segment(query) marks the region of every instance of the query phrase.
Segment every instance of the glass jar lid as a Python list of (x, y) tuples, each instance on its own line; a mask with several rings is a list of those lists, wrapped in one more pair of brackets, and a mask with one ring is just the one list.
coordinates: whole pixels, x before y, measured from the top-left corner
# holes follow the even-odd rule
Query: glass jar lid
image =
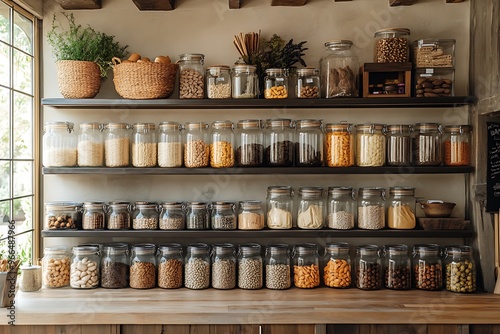
[(409, 36), (410, 34), (410, 29), (406, 28), (387, 28), (376, 31), (374, 35), (376, 37), (387, 38), (391, 38), (403, 36)]
[(248, 201), (241, 201), (240, 200), (239, 205), (242, 210), (257, 210), (262, 208), (262, 201), (250, 200)]
[(208, 253), (209, 249), (209, 247), (207, 244), (203, 243), (192, 243), (194, 244), (189, 244), (187, 247), (188, 252), (191, 252), (191, 254), (204, 254)]
[(435, 244), (417, 244), (413, 246), (413, 256), (416, 256), (417, 254), (426, 255), (438, 255), (440, 250), (439, 245)]
[(50, 121), (52, 122), (46, 122), (45, 125), (45, 130), (67, 130), (68, 132), (72, 132), (74, 128), (74, 124), (71, 122), (60, 122), (56, 121), (54, 122)]
[(354, 199), (354, 189), (350, 187), (329, 187), (328, 190), (328, 196), (335, 197), (333, 198), (340, 197), (349, 197)]
[(128, 253), (128, 244), (124, 243), (108, 243), (110, 244), (105, 244), (103, 245), (103, 249), (104, 253), (109, 254), (123, 254)]
[(20, 266), (20, 268), (22, 271), (37, 270), (41, 269), (42, 267), (38, 265), (22, 265), (24, 266)]
[(215, 76), (217, 77), (221, 75), (221, 72), (228, 72), (230, 71), (230, 67), (225, 65), (213, 65), (215, 66), (211, 66), (207, 67), (207, 74), (208, 72), (211, 76)]
[(348, 48), (350, 48), (353, 44), (354, 43), (350, 40), (333, 40), (328, 42), (327, 42), (324, 44), (327, 49)]
[(106, 130), (107, 129), (129, 129), (130, 127), (130, 125), (126, 123), (109, 123), (105, 125)]
[(359, 188), (359, 193), (358, 197), (383, 197), (385, 194), (385, 188), (379, 187), (370, 187), (366, 188)]
[(83, 204), (83, 208), (86, 209), (103, 209), (105, 205), (105, 203), (101, 201), (93, 201), (91, 202), (84, 202)]
[(78, 255), (87, 255), (98, 254), (99, 252), (99, 247), (95, 246), (74, 246), (72, 249), (73, 254)]
[(205, 57), (204, 54), (198, 53), (185, 53), (179, 55), (180, 61), (199, 61), (203, 62)]
[(68, 250), (67, 249), (66, 247), (62, 246), (53, 246), (49, 247), (45, 247), (44, 250), (44, 254), (49, 255), (66, 255)]
[(411, 187), (390, 187), (389, 190), (389, 195), (392, 196), (408, 196), (413, 197), (415, 193), (415, 188)]
[(74, 202), (49, 202), (45, 203), (46, 210), (51, 210), (70, 211), (79, 211), (82, 206), (82, 203)]
[(288, 75), (288, 71), (287, 69), (279, 68), (269, 68), (271, 69), (267, 69), (266, 72), (267, 75), (286, 76)]
[(183, 203), (182, 202), (174, 201), (171, 201), (167, 202), (163, 202), (160, 204), (162, 208), (167, 209), (181, 209), (183, 205)]
[(136, 244), (132, 245), (132, 251), (136, 253), (137, 254), (154, 254), (156, 247), (154, 244), (148, 243), (139, 243), (141, 244)]
[(188, 202), (187, 201), (186, 206), (192, 209), (207, 209), (208, 203), (204, 202)]
[(471, 131), (471, 126), (469, 125), (448, 125), (444, 127), (444, 132), (447, 133), (457, 134), (470, 133)]
[(267, 189), (267, 194), (272, 197), (275, 196), (290, 196), (290, 198), (293, 194), (292, 188), (289, 186), (269, 186)]
[(407, 245), (401, 244), (396, 244), (392, 245), (384, 245), (384, 252), (385, 254), (394, 255), (407, 255), (408, 253), (408, 249)]
[(189, 122), (185, 124), (185, 129), (188, 130), (204, 130), (208, 128), (208, 124), (203, 122)]
[(401, 124), (394, 124), (392, 125), (387, 125), (387, 127), (386, 128), (388, 133), (393, 134), (407, 134), (411, 133), (412, 128), (411, 125)]
[(300, 187), (298, 191), (299, 196), (304, 199), (321, 199), (323, 192), (323, 188), (319, 187)]
[(461, 245), (453, 245), (451, 246), (446, 246), (445, 251), (446, 255), (454, 255), (452, 256), (459, 255), (468, 255), (472, 254), (472, 250), (473, 250), (471, 246)]
[(382, 124), (368, 123), (364, 123), (366, 124), (361, 124), (357, 125), (357, 132), (366, 133), (382, 132), (384, 129), (384, 125)]
[(148, 130), (153, 131), (157, 128), (156, 127), (154, 123), (135, 123), (134, 125), (133, 123), (133, 128), (137, 131), (146, 131)]
[(416, 123), (414, 126), (414, 131), (417, 132), (431, 132), (436, 131), (436, 132), (440, 131), (441, 127), (442, 126), (438, 123)]
[(261, 247), (259, 244), (255, 243), (245, 243), (247, 244), (242, 244), (239, 246), (239, 250), (241, 254), (245, 255), (260, 254), (261, 248)]
[(233, 244), (229, 243), (222, 243), (220, 244), (214, 244), (212, 248), (213, 252), (216, 254), (222, 254), (226, 255), (235, 254), (235, 247)]
[(320, 72), (319, 69), (315, 68), (302, 68), (296, 70), (297, 76), (308, 76), (319, 75)]
[(238, 129), (262, 129), (262, 124), (261, 120), (257, 119), (249, 119), (247, 120), (242, 120), (238, 121), (237, 126)]
[(212, 203), (213, 208), (217, 210), (229, 210), (234, 208), (235, 204), (234, 202), (218, 201)]
[(322, 124), (322, 120), (314, 119), (305, 119), (303, 120), (297, 120), (296, 123), (296, 129), (316, 128), (321, 128)]
[(271, 254), (269, 255), (285, 254), (285, 255), (289, 252), (289, 248), (287, 244), (271, 244), (266, 247), (266, 253)]
[(233, 123), (231, 121), (227, 120), (222, 120), (224, 121), (214, 121), (212, 124), (212, 128), (215, 129), (230, 129), (233, 127)]
[(159, 205), (155, 202), (142, 201), (138, 201), (136, 202), (135, 203), (135, 207), (139, 209), (154, 208), (155, 208)]
[(354, 129), (355, 131), (355, 127), (353, 124), (345, 123), (337, 123), (339, 124), (328, 123), (327, 125), (326, 123), (325, 130), (328, 132), (343, 132), (352, 133)]
[(83, 123), (79, 125), (79, 128), (82, 130), (97, 130), (101, 131), (103, 128), (103, 124), (96, 122), (86, 122), (88, 123)]
[(128, 209), (130, 205), (130, 203), (126, 201), (113, 201), (108, 203), (108, 208), (113, 209)]
[(368, 244), (369, 245), (361, 245), (356, 248), (358, 254), (363, 256), (364, 255), (378, 255), (379, 249), (380, 248), (376, 245), (372, 245)]
[(175, 131), (179, 131), (183, 128), (182, 127), (178, 122), (166, 121), (165, 122), (161, 122), (159, 125), (159, 130), (162, 131), (168, 131), (170, 130)]
[(456, 41), (455, 39), (443, 39), (427, 38), (425, 39), (421, 39), (414, 42), (419, 48), (426, 47), (431, 47), (436, 48), (441, 45), (441, 46), (448, 45), (453, 45), (457, 42)]
[(256, 66), (251, 65), (237, 64), (232, 67), (233, 71), (237, 73), (245, 73), (249, 74), (250, 73), (254, 73), (256, 70)]
[(294, 250), (297, 255), (301, 255), (312, 254), (317, 253), (318, 249), (318, 247), (316, 244), (310, 243), (306, 243), (302, 244), (299, 244), (294, 247)]
[(158, 254), (181, 254), (182, 252), (182, 247), (180, 244), (176, 243), (163, 243), (158, 245)]
[(281, 119), (277, 118), (279, 119), (270, 119), (266, 120), (266, 127), (272, 129), (280, 129), (291, 128), (293, 123), (291, 119)]
[(325, 254), (335, 255), (340, 254), (344, 254), (342, 255), (348, 254), (350, 249), (350, 245), (348, 243), (342, 242), (330, 242), (325, 245)]

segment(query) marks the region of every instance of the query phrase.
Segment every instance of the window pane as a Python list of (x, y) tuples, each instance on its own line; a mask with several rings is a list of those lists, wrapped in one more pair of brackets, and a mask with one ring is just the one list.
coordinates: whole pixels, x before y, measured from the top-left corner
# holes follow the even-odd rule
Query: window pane
[[(31, 229), (33, 226), (33, 219), (32, 215), (33, 209), (33, 197), (30, 196), (25, 198), (19, 199), (14, 200), (14, 219), (16, 222), (16, 233), (20, 233), (27, 230)], [(32, 244), (33, 232), (20, 235), (16, 237), (16, 255), (18, 256), (22, 263), (26, 264), (31, 261), (32, 251)]]
[(7, 201), (0, 202), (0, 226), (1, 226), (6, 223), (7, 223), (11, 220), (10, 207), (11, 200)]
[(10, 7), (5, 4), (2, 2), (0, 2), (0, 40), (4, 41), (8, 43), (10, 42)]
[[(10, 159), (10, 97), (10, 92), (8, 89), (0, 87), (0, 159)], [(4, 182), (0, 177), (0, 183)]]
[(20, 93), (14, 93), (14, 128), (13, 126), (14, 134), (14, 159), (31, 159), (33, 155), (32, 151), (33, 145), (33, 129), (32, 98)]
[(31, 195), (33, 192), (33, 162), (18, 161), (14, 163), (13, 185), (14, 191), (14, 197), (17, 197)]
[(8, 162), (3, 161), (5, 162), (0, 162), (0, 200), (9, 199), (10, 197), (10, 162), (6, 161)]
[(33, 22), (20, 13), (14, 12), (14, 45), (20, 49), (30, 54), (33, 54), (32, 49), (33, 51)]
[(11, 65), (9, 53), (10, 51), (10, 47), (6, 44), (0, 42), (0, 84), (5, 86), (10, 87), (11, 83), (10, 82), (10, 63)]
[[(15, 199), (13, 203), (14, 204), (13, 213), (13, 218), (16, 222), (17, 226), (21, 225), (25, 223), (29, 223), (28, 227), (31, 226), (32, 211), (32, 200), (30, 196), (25, 198)], [(17, 231), (25, 230), (27, 228), (17, 228)]]
[(13, 50), (14, 62), (13, 74), (14, 78), (14, 88), (16, 89), (32, 95), (33, 93), (33, 77), (32, 72), (33, 64), (32, 57), (25, 54), (17, 50)]

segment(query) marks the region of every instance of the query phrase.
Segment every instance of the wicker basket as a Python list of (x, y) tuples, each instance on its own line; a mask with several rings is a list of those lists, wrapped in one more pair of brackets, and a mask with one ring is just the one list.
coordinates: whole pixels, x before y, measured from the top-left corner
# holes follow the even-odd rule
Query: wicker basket
[(60, 93), (66, 98), (76, 99), (79, 98), (92, 98), (96, 96), (100, 89), (101, 81), (100, 70), (96, 62), (72, 60), (60, 60), (56, 62), (57, 70), (57, 76)]
[(116, 92), (124, 98), (131, 99), (153, 99), (166, 98), (170, 97), (174, 90), (177, 68), (177, 64), (169, 64), (154, 62), (124, 62), (122, 63), (120, 59), (116, 57), (112, 59), (114, 66), (113, 70), (114, 76), (113, 80)]

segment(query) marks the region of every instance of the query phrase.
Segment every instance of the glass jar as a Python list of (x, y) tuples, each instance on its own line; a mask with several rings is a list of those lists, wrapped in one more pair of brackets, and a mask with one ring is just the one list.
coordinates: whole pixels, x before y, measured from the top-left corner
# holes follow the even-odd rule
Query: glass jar
[(210, 269), (209, 246), (203, 243), (196, 243), (187, 245), (187, 250), (185, 262), (185, 276), (184, 285), (186, 288), (198, 290), (208, 288), (210, 284)]
[(77, 165), (87, 167), (98, 167), (103, 166), (104, 160), (104, 140), (102, 132), (103, 128), (103, 124), (92, 122), (90, 123), (84, 123), (80, 124), (80, 134), (78, 135), (77, 158), (78, 162)]
[(411, 261), (408, 255), (408, 246), (401, 244), (396, 245), (388, 245), (384, 246), (384, 256), (385, 278), (385, 287), (389, 289), (402, 290), (406, 290), (411, 288)]
[(241, 120), (237, 123), (236, 138), (237, 145), (236, 154), (236, 164), (241, 167), (251, 167), (262, 166), (264, 163), (264, 134), (262, 130), (262, 124), (260, 120), (256, 119), (249, 120)]
[(256, 67), (252, 65), (242, 65), (238, 64), (238, 65), (233, 66), (231, 74), (232, 78), (232, 98), (236, 99), (241, 98), (255, 98), (259, 95), (259, 90), (258, 77), (256, 73)]
[(99, 251), (99, 247), (83, 246), (75, 246), (72, 250), (72, 260), (70, 268), (70, 287), (77, 289), (86, 289), (97, 288), (99, 285), (100, 277), (99, 270), (100, 266)]
[(416, 226), (416, 221), (415, 210), (416, 200), (414, 196), (415, 192), (415, 188), (409, 187), (390, 187), (389, 189), (388, 210), (387, 215), (388, 227), (394, 229), (414, 229)]
[(210, 150), (209, 141), (208, 124), (201, 122), (188, 122), (185, 126), (185, 134), (184, 141), (185, 145), (184, 150), (184, 166), (190, 168), (207, 167), (209, 164), (209, 154)]
[(210, 229), (210, 213), (207, 202), (186, 202), (186, 228), (189, 230), (203, 230)]
[(476, 270), (475, 261), (473, 257), (473, 249), (469, 246), (451, 246), (445, 248), (446, 278), (446, 290), (454, 292), (465, 293), (471, 293), (476, 291)]
[(325, 42), (325, 47), (328, 52), (328, 54), (320, 60), (321, 79), (322, 97), (328, 98), (343, 97), (358, 97), (358, 90), (357, 75), (359, 67), (359, 61), (357, 56), (351, 48), (353, 44), (351, 40), (335, 40), (330, 42)]
[(323, 166), (323, 141), (322, 120), (307, 119), (305, 120), (297, 120), (296, 125), (295, 152), (295, 165), (304, 167), (313, 166)]
[(356, 165), (362, 167), (374, 167), (383, 166), (385, 162), (386, 144), (386, 138), (384, 132), (384, 126), (380, 124), (361, 124), (357, 126), (357, 133), (356, 137), (357, 141), (356, 146)]
[(324, 208), (323, 189), (320, 187), (301, 187), (298, 192), (299, 198), (297, 218), (297, 226), (302, 229), (322, 229), (324, 222)]
[(325, 253), (323, 259), (324, 266), (323, 269), (323, 278), (325, 286), (335, 288), (349, 288), (351, 285), (351, 259), (349, 253), (350, 246), (346, 243), (341, 242), (337, 243), (327, 243), (325, 247)]
[(375, 32), (374, 63), (403, 63), (409, 61), (409, 42), (408, 37), (410, 34), (410, 29), (404, 28), (387, 28)]
[(66, 248), (59, 246), (52, 247), (44, 247), (44, 256), (42, 260), (42, 283), (44, 288), (58, 288), (68, 286), (70, 283), (70, 269), (71, 261)]
[(81, 213), (82, 203), (70, 202), (46, 202), (45, 205), (45, 224), (44, 228), (49, 230), (54, 229), (78, 229), (81, 225)]
[(216, 289), (232, 289), (236, 287), (236, 253), (234, 245), (229, 243), (225, 243), (223, 244), (215, 244), (212, 248), (212, 257), (211, 261), (212, 265), (212, 287)]
[(211, 66), (206, 69), (206, 85), (207, 97), (210, 99), (227, 99), (231, 98), (231, 85), (230, 66), (221, 65), (219, 66)]
[(267, 136), (266, 141), (266, 164), (269, 166), (292, 166), (294, 161), (293, 150), (294, 152), (294, 139), (293, 124), (291, 119), (270, 119), (266, 121)]
[(265, 225), (264, 214), (261, 201), (239, 201), (238, 218), (238, 230), (259, 230), (263, 229)]
[(48, 167), (72, 167), (77, 165), (77, 137), (74, 133), (74, 124), (70, 122), (46, 122), (44, 127), (43, 142), (43, 157), (42, 155), (43, 166)]
[(355, 162), (355, 138), (354, 134), (355, 128), (352, 124), (332, 124), (330, 123), (325, 126), (325, 137), (326, 153), (325, 162), (328, 167), (347, 167), (354, 166)]
[(440, 165), (442, 161), (441, 144), (441, 126), (437, 123), (418, 123), (415, 124), (412, 136), (412, 161), (414, 165), (422, 165), (435, 166)]
[(317, 245), (308, 243), (296, 245), (294, 248), (294, 286), (298, 288), (314, 288), (320, 286), (319, 257)]
[(182, 133), (181, 135), (182, 126), (176, 122), (163, 122), (159, 124), (158, 147), (158, 163), (159, 167), (181, 167), (183, 163)]
[(130, 142), (130, 125), (125, 123), (108, 123), (105, 128), (104, 141), (105, 151), (105, 167), (125, 167), (129, 166), (130, 160), (129, 154)]
[(108, 230), (127, 230), (131, 228), (131, 224), (130, 203), (122, 201), (113, 201), (108, 204), (107, 209), (106, 216), (107, 226), (106, 226)]
[(203, 99), (204, 95), (204, 55), (195, 53), (186, 53), (179, 56), (178, 64), (179, 66), (179, 99)]
[(291, 287), (291, 276), (290, 257), (288, 245), (284, 244), (277, 244), (273, 245), (267, 245), (265, 253), (265, 284), (266, 288), (276, 290), (284, 290)]
[(124, 243), (112, 243), (103, 245), (103, 255), (101, 259), (100, 269), (101, 273), (101, 287), (113, 289), (124, 288), (128, 287), (130, 271), (129, 258), (129, 251), (128, 244)]
[(414, 62), (416, 68), (435, 68), (439, 67), (452, 68), (454, 67), (455, 53), (455, 49), (456, 39), (421, 39), (413, 42)]
[(19, 289), (24, 292), (32, 292), (40, 290), (42, 287), (42, 267), (37, 265), (26, 265), (20, 267), (21, 273), (19, 285)]
[(415, 288), (423, 290), (441, 290), (443, 286), (443, 273), (442, 262), (439, 253), (440, 253), (439, 246), (435, 244), (415, 245), (413, 249), (413, 258), (414, 284)]
[(365, 290), (376, 290), (382, 288), (382, 267), (381, 260), (379, 256), (379, 247), (375, 245), (361, 245), (363, 246), (358, 246), (356, 250), (355, 269), (356, 287)]
[(292, 229), (293, 192), (292, 188), (288, 186), (271, 186), (267, 188), (267, 227), (271, 229)]
[(221, 201), (217, 202), (213, 202), (211, 206), (211, 228), (214, 230), (235, 230), (237, 227), (237, 221), (234, 202), (224, 202)]
[(415, 69), (413, 72), (413, 80), (415, 97), (422, 98), (434, 98), (454, 96), (455, 94), (454, 90), (455, 86), (455, 69), (435, 68), (426, 68), (424, 69)]
[(151, 123), (136, 123), (133, 125), (134, 133), (133, 131), (132, 148), (132, 166), (137, 167), (155, 167), (157, 163), (157, 149), (156, 130), (155, 124)]
[(148, 289), (156, 287), (156, 269), (157, 271), (155, 253), (156, 247), (154, 244), (145, 243), (141, 244), (136, 244), (132, 246), (130, 264), (130, 287), (136, 289)]
[(373, 187), (375, 188), (359, 188), (358, 201), (358, 228), (372, 230), (376, 230), (385, 228), (385, 188)]
[(387, 128), (387, 165), (392, 166), (402, 166), (411, 165), (411, 129), (410, 125), (388, 125)]
[(296, 78), (296, 86), (295, 86), (297, 98), (321, 98), (320, 77), (320, 73), (319, 69), (313, 68), (303, 68), (301, 69), (297, 69)]
[(105, 228), (105, 206), (104, 202), (83, 202), (82, 226), (82, 230), (100, 230)]
[(283, 99), (288, 98), (288, 71), (285, 69), (276, 68), (266, 69), (266, 75), (264, 81), (265, 86), (264, 95), (265, 99)]
[(153, 230), (158, 229), (158, 206), (156, 202), (136, 202), (133, 209), (132, 222), (132, 228), (135, 230)]
[(444, 157), (443, 164), (447, 166), (466, 166), (470, 165), (471, 145), (471, 126), (467, 125), (452, 125), (444, 127), (443, 143)]
[(233, 130), (233, 122), (225, 120), (227, 121), (216, 121), (212, 123), (210, 151), (210, 166), (216, 168), (222, 168), (233, 167), (235, 162), (234, 151), (235, 136)]
[(163, 202), (160, 207), (159, 220), (159, 230), (182, 230), (186, 228), (186, 220), (184, 206), (182, 202)]
[(181, 245), (176, 243), (166, 243), (158, 245), (157, 257), (158, 273), (158, 287), (166, 289), (174, 289), (182, 287), (183, 283), (183, 257)]
[(251, 290), (263, 288), (263, 266), (261, 252), (261, 245), (253, 243), (249, 243), (247, 244), (243, 244), (239, 246), (238, 259), (238, 288)]
[(328, 190), (327, 217), (328, 227), (332, 229), (341, 229), (339, 230), (353, 229), (355, 226), (356, 202), (353, 188), (347, 187), (329, 187)]

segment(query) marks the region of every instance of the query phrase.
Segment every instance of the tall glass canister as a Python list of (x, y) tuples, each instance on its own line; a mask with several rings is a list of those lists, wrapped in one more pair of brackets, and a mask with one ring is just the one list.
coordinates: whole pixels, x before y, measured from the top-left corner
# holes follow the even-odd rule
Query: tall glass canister
[(272, 68), (266, 70), (266, 76), (264, 80), (265, 85), (264, 94), (265, 99), (283, 99), (288, 98), (289, 94), (288, 93), (289, 88), (288, 81), (288, 70), (279, 68)]
[(440, 165), (442, 161), (441, 141), (442, 137), (441, 125), (437, 123), (418, 123), (415, 124), (412, 136), (412, 161), (413, 165), (434, 166)]
[(235, 162), (235, 156), (234, 152), (235, 138), (233, 130), (233, 123), (227, 120), (225, 121), (216, 121), (212, 123), (211, 139), (210, 146), (210, 166), (216, 168), (224, 168), (233, 167)]
[(416, 200), (414, 196), (415, 192), (415, 188), (409, 187), (390, 187), (389, 192), (387, 219), (388, 227), (394, 229), (414, 229), (416, 226), (416, 221), (415, 210)]
[(340, 242), (338, 243), (327, 243), (325, 247), (325, 253), (323, 259), (323, 278), (325, 286), (335, 288), (349, 288), (352, 282), (351, 277), (351, 259), (349, 254), (350, 246), (346, 243)]
[(357, 247), (356, 252), (355, 277), (357, 288), (365, 290), (379, 290), (382, 286), (382, 263), (379, 254), (379, 247), (375, 245), (362, 245)]
[(187, 202), (185, 210), (186, 210), (186, 228), (189, 230), (203, 230), (210, 229), (210, 219), (211, 217), (209, 208), (208, 203), (204, 202)]
[(132, 165), (135, 167), (155, 167), (157, 163), (157, 149), (156, 128), (155, 124), (151, 123), (136, 123), (133, 125), (132, 148)]
[(232, 98), (237, 99), (249, 99), (256, 98), (259, 93), (259, 81), (256, 72), (256, 67), (252, 65), (245, 65), (240, 64), (233, 66), (231, 74), (232, 78)]
[(196, 53), (186, 53), (180, 55), (178, 60), (179, 70), (179, 99), (202, 99), (204, 96), (205, 79), (204, 72), (204, 55)]
[(209, 251), (210, 249), (208, 245), (203, 243), (194, 243), (187, 246), (185, 265), (184, 286), (189, 289), (199, 290), (208, 288), (210, 284), (210, 262)]
[(158, 271), (158, 287), (166, 289), (173, 289), (180, 288), (183, 284), (183, 257), (181, 245), (176, 243), (166, 243), (158, 245), (157, 257)]
[(207, 97), (210, 99), (226, 99), (231, 98), (231, 84), (230, 67), (223, 65), (216, 66), (211, 66), (207, 68), (206, 73), (206, 85)]
[(410, 125), (387, 125), (387, 165), (392, 166), (396, 166), (411, 165), (411, 129)]
[(130, 160), (130, 126), (125, 123), (108, 123), (105, 128), (105, 137), (104, 141), (105, 151), (105, 167), (125, 167), (129, 166)]
[(408, 255), (408, 246), (401, 244), (389, 245), (384, 246), (384, 256), (385, 278), (385, 287), (389, 289), (400, 290), (411, 289), (411, 261)]
[(113, 201), (108, 203), (106, 214), (106, 228), (109, 230), (126, 230), (131, 228), (131, 222), (130, 203), (122, 201)]
[(355, 162), (355, 129), (354, 125), (345, 123), (335, 124), (330, 123), (325, 126), (325, 164), (329, 167), (347, 167), (354, 166)]
[(44, 247), (44, 256), (42, 260), (42, 283), (44, 288), (58, 288), (68, 286), (70, 283), (70, 269), (71, 261), (66, 248), (61, 246)]
[(212, 248), (212, 281), (212, 287), (216, 289), (232, 289), (236, 287), (236, 251), (234, 245), (227, 243), (222, 244), (215, 244)]
[(447, 166), (466, 166), (470, 165), (471, 153), (471, 125), (451, 125), (444, 127), (443, 144), (443, 151), (444, 159), (443, 164)]
[(181, 202), (177, 202), (162, 202), (160, 206), (159, 221), (159, 230), (182, 230), (186, 228), (186, 219), (184, 209), (184, 204)]
[(385, 226), (385, 188), (374, 187), (372, 188), (359, 188), (358, 203), (358, 228), (363, 229), (374, 230), (383, 229)]
[(292, 188), (288, 186), (270, 186), (267, 190), (267, 227), (271, 229), (292, 229), (293, 192)]
[(298, 288), (314, 288), (319, 286), (320, 284), (319, 257), (317, 245), (309, 243), (296, 245), (294, 248), (294, 267), (293, 271), (294, 279), (294, 286)]
[(359, 66), (359, 61), (357, 56), (351, 48), (353, 44), (351, 40), (336, 40), (325, 43), (325, 47), (328, 52), (328, 54), (320, 60), (322, 97), (328, 98), (345, 97), (357, 97), (358, 93), (357, 74)]
[(288, 245), (284, 244), (275, 244), (266, 246), (265, 259), (265, 272), (266, 288), (276, 290), (283, 290), (291, 287), (291, 276), (290, 257)]
[(410, 34), (410, 29), (404, 28), (387, 28), (375, 32), (375, 35), (374, 62), (379, 63), (401, 63), (408, 62), (409, 58), (409, 41), (408, 37)]
[(156, 260), (155, 253), (156, 247), (154, 244), (144, 243), (142, 244), (136, 244), (132, 246), (130, 264), (130, 287), (136, 289), (148, 289), (156, 287)]
[(355, 226), (355, 218), (357, 205), (354, 195), (354, 190), (349, 187), (328, 187), (327, 212), (327, 224), (330, 229), (339, 229), (343, 230), (348, 229), (353, 229)]
[(298, 120), (296, 123), (295, 152), (295, 165), (304, 167), (313, 166), (323, 166), (323, 138), (322, 121), (314, 119), (306, 119), (304, 120)]
[(210, 145), (208, 129), (208, 124), (201, 122), (189, 122), (185, 124), (184, 143), (184, 163), (185, 167), (192, 168), (206, 167), (209, 165), (210, 151)]
[(263, 205), (261, 201), (250, 200), (248, 201), (239, 201), (238, 218), (238, 229), (243, 230), (260, 230), (265, 227), (265, 223)]
[(301, 187), (298, 192), (299, 198), (297, 218), (297, 226), (302, 229), (322, 229), (324, 222), (324, 208), (323, 189), (320, 187)]
[(80, 124), (80, 132), (78, 136), (78, 145), (77, 150), (78, 166), (93, 167), (98, 167), (103, 166), (104, 160), (104, 143), (102, 130), (103, 130), (102, 124), (94, 122), (89, 123), (84, 123)]
[(77, 289), (86, 289), (97, 288), (99, 285), (100, 276), (99, 271), (100, 266), (99, 251), (99, 247), (85, 246), (75, 246), (72, 250), (73, 255), (70, 270), (70, 287)]
[(72, 167), (77, 165), (77, 137), (74, 133), (74, 124), (70, 122), (46, 122), (44, 127), (43, 144), (43, 151), (42, 162), (45, 167)]
[(237, 227), (237, 219), (235, 210), (236, 206), (234, 202), (215, 201), (211, 205), (211, 228), (214, 230), (235, 230)]
[(441, 290), (443, 286), (443, 268), (442, 261), (440, 257), (440, 250), (438, 245), (434, 244), (416, 244), (413, 249), (413, 258), (414, 284), (415, 288), (423, 290)]
[(127, 243), (112, 243), (103, 245), (103, 253), (100, 264), (101, 278), (101, 287), (111, 289), (124, 288), (128, 287), (129, 281), (129, 273), (130, 269), (129, 260), (129, 251)]
[(385, 162), (386, 146), (386, 138), (384, 132), (384, 126), (381, 124), (361, 124), (357, 126), (356, 143), (356, 165), (362, 167), (374, 167), (383, 166)]
[(476, 291), (476, 268), (475, 261), (473, 257), (473, 249), (469, 246), (462, 245), (458, 246), (454, 246), (446, 247), (445, 252), (446, 274), (446, 290), (461, 293), (472, 293)]
[(266, 121), (266, 164), (269, 166), (278, 166), (276, 167), (292, 166), (294, 162), (294, 140), (293, 123), (291, 119), (270, 119)]
[(182, 127), (179, 123), (175, 122), (163, 122), (159, 124), (158, 147), (158, 163), (159, 167), (181, 167), (183, 163), (183, 158), (182, 135), (181, 133)]
[(241, 120), (237, 123), (236, 132), (236, 165), (242, 167), (251, 167), (262, 166), (264, 163), (264, 135), (262, 123), (259, 119), (251, 119), (247, 120)]
[(247, 244), (243, 244), (239, 246), (238, 263), (238, 287), (242, 289), (253, 290), (263, 288), (263, 263), (261, 253), (261, 245), (253, 243), (249, 243)]

